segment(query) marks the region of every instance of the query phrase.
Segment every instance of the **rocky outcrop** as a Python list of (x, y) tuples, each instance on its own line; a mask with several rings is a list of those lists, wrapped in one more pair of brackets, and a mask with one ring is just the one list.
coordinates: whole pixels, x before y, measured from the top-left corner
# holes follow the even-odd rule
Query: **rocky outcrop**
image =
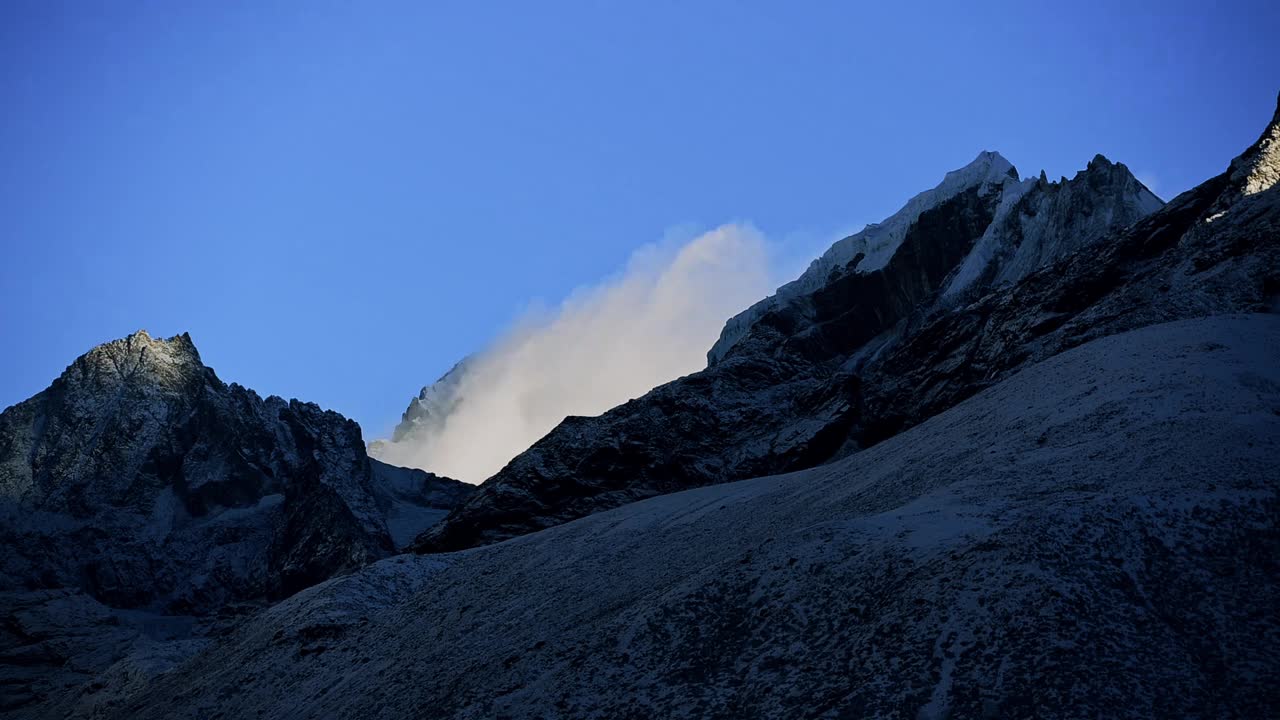
[[(411, 400), (400, 421), (394, 429), (390, 442), (395, 443), (411, 441), (420, 435), (429, 432), (451, 414), (463, 398), (460, 393), (460, 380), (467, 372), (473, 362), (473, 357), (469, 356), (458, 362), (435, 382), (422, 388), (418, 396)], [(387, 441), (374, 441), (370, 447), (371, 452), (376, 452), (380, 445)]]
[[(1125, 167), (1098, 156), (1070, 181), (1019, 180), (1011, 165), (994, 153), (985, 153), (969, 167), (950, 174), (941, 186), (916, 198), (890, 220), (839, 242), (798, 280), (729, 322), (704, 371), (679, 379), (596, 418), (570, 418), (483, 485), (477, 494), (417, 540), (414, 549), (425, 552), (447, 551), (498, 541), (642, 498), (695, 486), (811, 467), (858, 450), (925, 417), (913, 413), (908, 421), (892, 403), (881, 404), (882, 364), (907, 360), (900, 348), (926, 329), (931, 317), (964, 311), (975, 296), (1023, 297), (1016, 288), (1037, 270), (1078, 257), (1083, 274), (1060, 278), (1064, 295), (1081, 293), (1123, 261), (1108, 249), (1117, 233), (1162, 205)], [(952, 391), (928, 407), (933, 413), (989, 384), (989, 378)], [(1212, 309), (1253, 309), (1258, 299), (1235, 294)], [(1020, 367), (1034, 355), (1011, 347), (1006, 369)], [(915, 370), (924, 374), (948, 372), (948, 367), (926, 365)], [(1095, 289), (1104, 295), (1116, 287)]]
[[(206, 629), (217, 619), (243, 614), (388, 555), (471, 492), (466, 484), (372, 462), (366, 457), (360, 428), (352, 421), (308, 403), (260, 396), (236, 384), (225, 384), (203, 362), (187, 334), (163, 340), (140, 333), (99, 346), (75, 361), (47, 390), (0, 413), (0, 616), (23, 611), (54, 619), (40, 622), (41, 632), (18, 630), (0, 640), (0, 686), (12, 688), (10, 703), (36, 702), (49, 690), (38, 682), (70, 671), (60, 682), (75, 684), (81, 673), (137, 650), (139, 617), (162, 618), (146, 622)], [(119, 629), (105, 635), (91, 629), (105, 622)], [(4, 657), (31, 659), (9, 664)]]
[(1280, 182), (1280, 102), (1278, 102), (1277, 109), (1270, 124), (1256, 143), (1247, 151), (1234, 161), (1230, 169), (1230, 183), (1241, 195), (1246, 197), (1272, 189)]

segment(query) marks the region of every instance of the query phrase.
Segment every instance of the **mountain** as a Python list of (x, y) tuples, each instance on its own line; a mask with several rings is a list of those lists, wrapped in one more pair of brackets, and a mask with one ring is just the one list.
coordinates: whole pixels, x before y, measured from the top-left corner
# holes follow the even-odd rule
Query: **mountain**
[[(836, 459), (881, 439), (885, 425), (909, 426), (905, 419), (868, 413), (867, 398), (879, 390), (867, 381), (936, 315), (963, 314), (970, 299), (1008, 294), (1035, 272), (1080, 254), (1105, 263), (1106, 250), (1125, 229), (1163, 206), (1124, 166), (1098, 156), (1073, 178), (1050, 183), (1044, 178), (1021, 181), (1012, 165), (997, 153), (983, 152), (966, 167), (948, 174), (939, 186), (916, 197), (890, 218), (836, 243), (798, 279), (731, 320), (708, 355), (708, 368), (653, 390), (645, 396), (593, 418), (571, 417), (481, 486), (480, 491), (414, 543), (421, 552), (448, 551), (502, 540), (643, 498), (702, 485), (806, 468)], [(950, 392), (950, 402), (972, 394), (995, 379), (987, 376)], [(1003, 372), (1024, 366), (1032, 357), (1011, 352)]]
[(595, 418), (571, 417), (483, 484), (477, 493), (414, 543), (419, 552), (441, 552), (496, 542), (647, 497), (707, 484), (811, 467), (870, 446), (951, 406), (1028, 364), (1101, 336), (1164, 321), (1224, 312), (1268, 310), (1279, 289), (1275, 190), (1277, 121), (1273, 118), (1261, 138), (1221, 174), (1151, 213), (1158, 202), (1125, 168), (1098, 156), (1070, 181), (1018, 181), (1012, 168), (995, 153), (985, 153), (885, 222), (839, 242), (798, 280), (728, 323), (706, 370), (675, 381)]
[(694, 718), (1267, 717), (1280, 702), (1280, 666), (1273, 648), (1280, 629), (1280, 535), (1276, 469), (1280, 466), (1280, 316), (1252, 314), (1183, 320), (1098, 339), (1021, 370), (954, 407), (868, 450), (814, 469), (688, 490), (630, 504), (504, 543), (453, 554), (395, 557), (309, 589), (256, 616), (188, 662), (145, 686), (122, 692), (109, 685), (78, 699), (80, 710), (96, 702), (100, 717), (135, 719), (229, 717), (320, 718)]
[[(391, 442), (398, 443), (412, 440), (417, 436), (430, 433), (432, 429), (444, 422), (462, 399), (460, 391), (460, 380), (468, 370), (475, 356), (469, 356), (457, 363), (434, 383), (423, 387), (418, 396), (413, 399), (402, 415), (401, 422), (394, 428)], [(371, 449), (378, 447), (376, 442), (371, 445)]]
[(98, 346), (76, 360), (47, 390), (0, 413), (0, 594), (13, 619), (0, 637), (0, 686), (6, 687), (5, 705), (36, 701), (46, 691), (56, 668), (75, 674), (113, 662), (143, 635), (142, 626), (165, 626), (184, 637), (203, 621), (250, 612), (314, 584), (388, 556), (472, 491), (463, 483), (369, 461), (357, 424), (309, 403), (262, 397), (236, 384), (224, 384), (202, 361), (189, 335), (156, 339), (143, 332)]
[[(356, 424), (310, 404), (267, 397), (217, 379), (185, 335), (160, 341), (140, 332), (79, 357), (48, 389), (0, 415), (0, 715), (16, 718), (964, 717), (1268, 717), (1280, 703), (1280, 616), (1280, 293), (1280, 106), (1262, 136), (1221, 174), (1163, 205), (1122, 166), (1098, 156), (1071, 180), (1022, 179), (1003, 157), (987, 152), (884, 222), (839, 242), (799, 279), (729, 322), (702, 370), (594, 418), (570, 418), (475, 491), (454, 481), (368, 459)], [(447, 382), (419, 403), (427, 424), (448, 403)]]
[(783, 286), (772, 296), (761, 301), (728, 321), (719, 339), (708, 353), (709, 364), (715, 365), (765, 314), (786, 306), (826, 285), (834, 274), (842, 274), (850, 270), (864, 274), (883, 268), (893, 256), (925, 212), (932, 212), (960, 195), (974, 192), (1003, 204), (1005, 194), (1016, 195), (1021, 186), (1016, 168), (998, 152), (984, 151), (963, 168), (947, 173), (939, 185), (912, 198), (896, 213), (880, 223), (869, 225), (862, 231), (838, 241), (821, 256), (796, 280)]

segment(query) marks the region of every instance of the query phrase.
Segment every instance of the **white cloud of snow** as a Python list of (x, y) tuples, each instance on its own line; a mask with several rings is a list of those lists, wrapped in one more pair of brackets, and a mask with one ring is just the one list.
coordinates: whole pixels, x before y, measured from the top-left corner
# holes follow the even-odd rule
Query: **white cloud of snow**
[(570, 415), (597, 415), (668, 381), (705, 367), (705, 355), (728, 318), (773, 291), (777, 284), (765, 238), (751, 226), (730, 223), (678, 245), (670, 241), (647, 246), (633, 254), (623, 273), (598, 285), (579, 289), (551, 312), (530, 312), (492, 345), (469, 361), (455, 386), (461, 400), (445, 417), (435, 418), (399, 443), (384, 443), (373, 450), (380, 459), (476, 483), (483, 481)]

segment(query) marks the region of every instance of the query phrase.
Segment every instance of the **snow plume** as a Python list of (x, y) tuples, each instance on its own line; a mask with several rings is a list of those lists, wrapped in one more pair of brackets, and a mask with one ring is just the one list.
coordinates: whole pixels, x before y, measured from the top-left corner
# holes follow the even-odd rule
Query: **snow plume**
[(621, 274), (594, 287), (581, 288), (551, 312), (530, 312), (490, 347), (469, 359), (440, 390), (455, 400), (441, 416), (430, 416), (398, 442), (374, 442), (370, 452), (386, 462), (414, 467), (474, 483), (482, 482), (570, 415), (596, 415), (678, 377), (705, 368), (705, 354), (717, 338), (726, 319), (771, 292), (776, 285), (764, 237), (749, 225), (724, 225), (677, 247), (669, 241), (637, 250)]

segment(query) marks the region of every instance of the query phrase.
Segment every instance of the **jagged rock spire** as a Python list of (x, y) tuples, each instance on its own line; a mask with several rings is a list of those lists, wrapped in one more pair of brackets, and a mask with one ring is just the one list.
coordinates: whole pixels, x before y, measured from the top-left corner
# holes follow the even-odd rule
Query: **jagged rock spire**
[(1273, 187), (1280, 181), (1280, 97), (1278, 97), (1276, 110), (1270, 122), (1254, 145), (1233, 162), (1232, 179), (1244, 196), (1256, 195)]

